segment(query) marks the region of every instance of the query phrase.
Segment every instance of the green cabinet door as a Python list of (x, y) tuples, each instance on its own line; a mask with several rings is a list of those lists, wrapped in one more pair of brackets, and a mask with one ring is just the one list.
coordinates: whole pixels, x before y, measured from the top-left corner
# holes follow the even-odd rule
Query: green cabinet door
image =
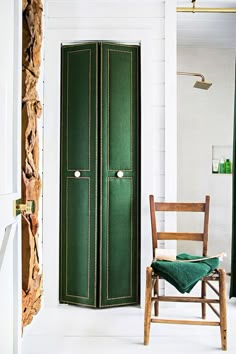
[(100, 273), (100, 307), (138, 303), (139, 275), (139, 229), (138, 225), (139, 219), (139, 85), (138, 81), (139, 73), (139, 47), (113, 44), (101, 44), (101, 105), (100, 124), (101, 128), (100, 135), (101, 146), (100, 175), (100, 203), (102, 207), (100, 211), (101, 218), (100, 233), (101, 252), (100, 257), (101, 262)]
[(96, 306), (97, 302), (96, 296), (97, 282), (97, 236), (98, 232), (97, 187), (97, 163), (98, 157), (97, 134), (98, 129), (97, 108), (97, 62), (98, 44), (83, 45), (63, 46), (61, 54), (62, 63), (61, 118), (61, 162), (60, 223), (60, 301), (62, 302), (92, 306)]
[(92, 43), (62, 47), (62, 73), (61, 166), (61, 202), (60, 237), (61, 241), (60, 270), (60, 302), (72, 303), (98, 307), (106, 307), (139, 303), (139, 197), (140, 176), (139, 161), (139, 122), (140, 118), (139, 107), (139, 47), (100, 43)]

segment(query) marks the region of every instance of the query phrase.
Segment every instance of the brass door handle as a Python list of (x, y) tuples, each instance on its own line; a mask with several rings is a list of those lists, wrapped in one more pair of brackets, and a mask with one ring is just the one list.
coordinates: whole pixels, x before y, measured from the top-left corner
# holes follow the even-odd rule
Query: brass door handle
[(25, 204), (22, 204), (20, 199), (14, 201), (14, 215), (16, 216), (20, 214), (24, 214), (29, 215), (35, 212), (35, 201), (33, 200), (27, 200)]

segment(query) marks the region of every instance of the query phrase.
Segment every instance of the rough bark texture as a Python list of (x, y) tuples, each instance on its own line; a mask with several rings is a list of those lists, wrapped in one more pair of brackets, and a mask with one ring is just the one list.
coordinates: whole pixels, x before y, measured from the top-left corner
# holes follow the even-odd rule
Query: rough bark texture
[(42, 275), (40, 274), (38, 250), (38, 220), (39, 200), (41, 188), (41, 180), (39, 174), (39, 145), (37, 125), (37, 120), (40, 116), (42, 110), (37, 91), (37, 85), (40, 69), (40, 52), (42, 41), (42, 5), (41, 0), (22, 0), (23, 18), (23, 36), (22, 59), (22, 202), (26, 202), (26, 200), (35, 200), (35, 211), (30, 215), (22, 215), (22, 326), (24, 327), (32, 321), (34, 315), (39, 311), (41, 303), (42, 287)]

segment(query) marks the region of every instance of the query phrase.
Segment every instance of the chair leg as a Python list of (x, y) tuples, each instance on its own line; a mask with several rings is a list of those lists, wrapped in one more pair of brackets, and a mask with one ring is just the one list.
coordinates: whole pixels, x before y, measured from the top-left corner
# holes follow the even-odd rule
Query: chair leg
[[(203, 280), (202, 279), (201, 286), (201, 296), (203, 299), (206, 298), (206, 282)], [(202, 309), (202, 319), (206, 319), (206, 303), (202, 303), (201, 305)]]
[[(154, 297), (157, 297), (158, 299), (159, 293), (159, 277), (157, 276), (155, 281), (154, 288)], [(155, 316), (159, 316), (159, 302), (157, 299), (154, 303), (154, 312)]]
[(151, 301), (152, 295), (152, 273), (153, 271), (151, 267), (147, 267), (146, 272), (146, 287), (145, 304), (144, 323), (144, 345), (148, 345), (149, 343), (150, 330), (151, 320), (151, 311), (152, 299)]
[(222, 350), (227, 350), (227, 321), (226, 302), (226, 274), (224, 270), (222, 269), (218, 269), (219, 275), (219, 282), (220, 310), (220, 326), (221, 338), (221, 342)]

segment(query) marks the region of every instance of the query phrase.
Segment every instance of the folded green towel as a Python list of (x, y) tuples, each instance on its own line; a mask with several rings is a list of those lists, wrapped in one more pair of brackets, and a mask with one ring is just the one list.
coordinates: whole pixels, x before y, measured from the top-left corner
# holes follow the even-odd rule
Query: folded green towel
[[(183, 293), (187, 292), (188, 294), (201, 278), (210, 274), (219, 266), (219, 258), (215, 257), (197, 262), (189, 262), (167, 261), (153, 261), (151, 265), (155, 273), (159, 274), (161, 276), (175, 287), (179, 292)], [(177, 255), (176, 260), (191, 260), (205, 258), (205, 257), (194, 256), (184, 253)]]

